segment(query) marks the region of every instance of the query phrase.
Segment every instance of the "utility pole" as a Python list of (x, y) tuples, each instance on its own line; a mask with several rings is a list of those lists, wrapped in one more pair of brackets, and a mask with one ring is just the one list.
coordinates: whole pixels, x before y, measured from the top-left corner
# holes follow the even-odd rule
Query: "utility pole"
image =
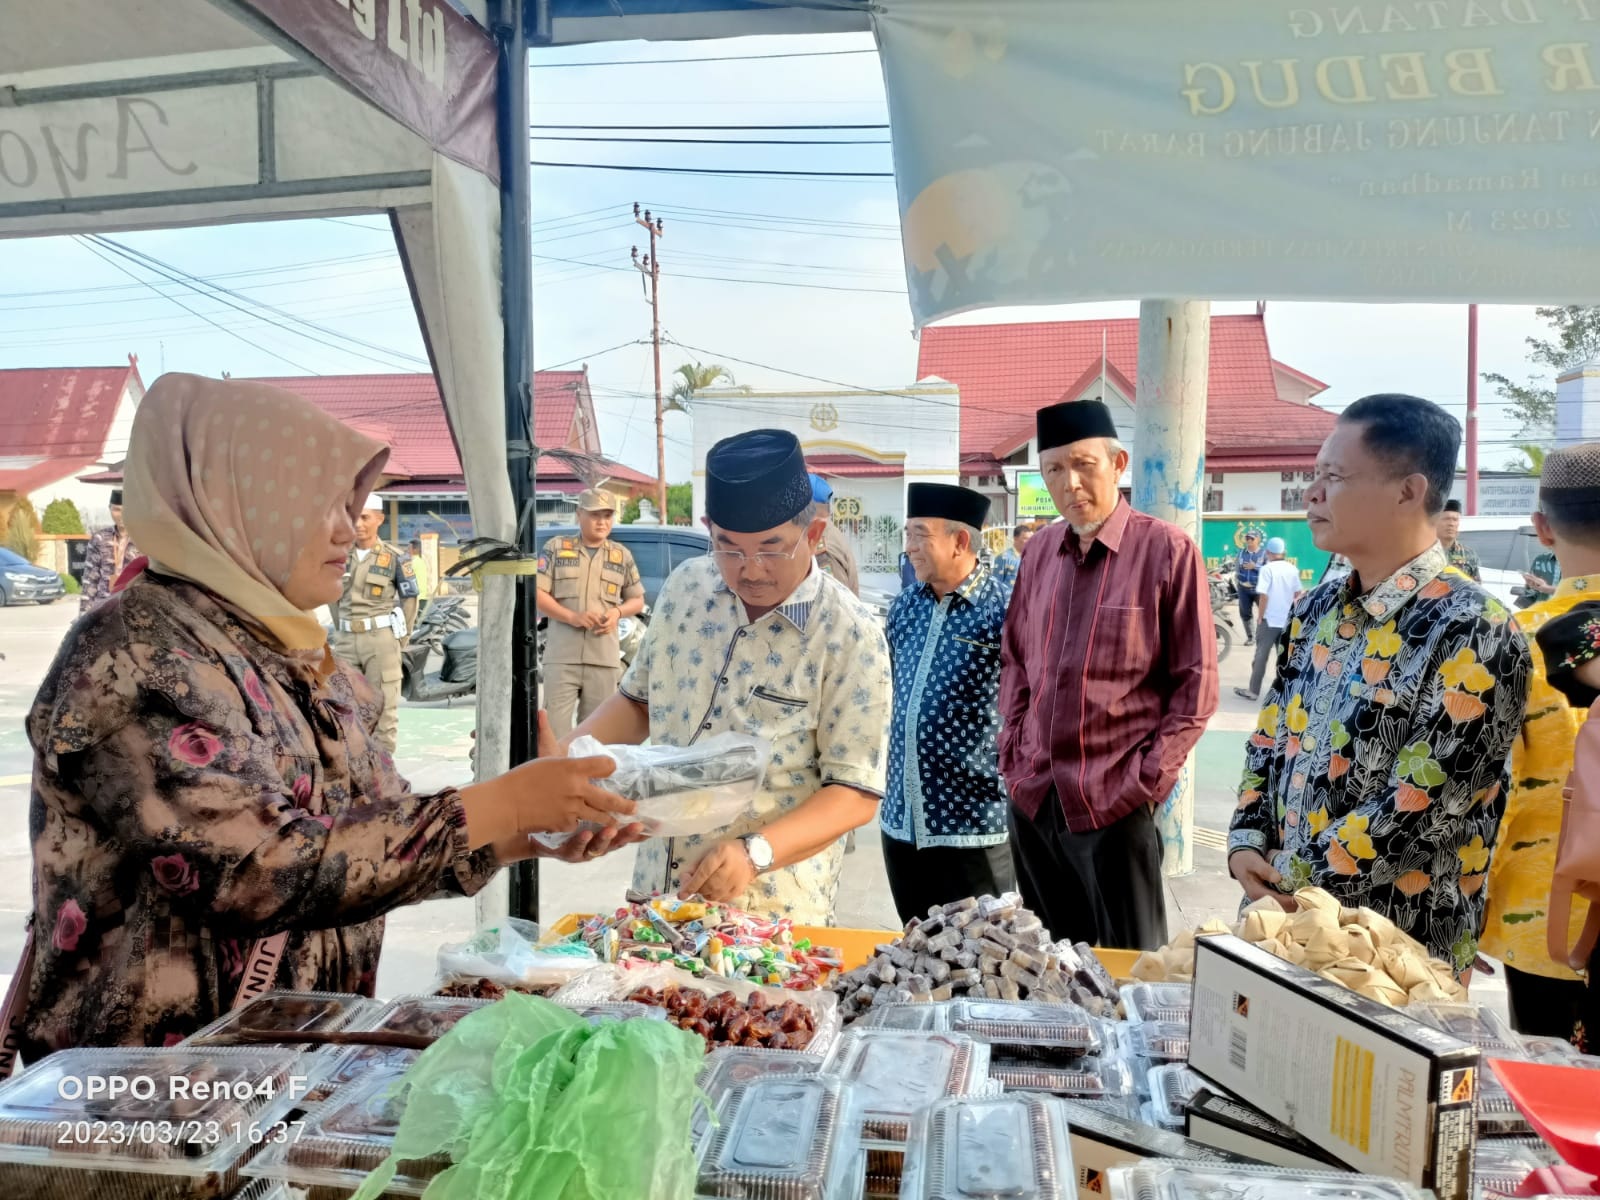
[(667, 525), (667, 482), (665, 476), (665, 450), (659, 305), (660, 266), (658, 254), (658, 240), (664, 233), (664, 223), (660, 217), (653, 218), (649, 209), (642, 212), (637, 201), (634, 205), (635, 221), (649, 232), (650, 246), (648, 254), (641, 260), (637, 246), (632, 249), (632, 261), (643, 277), (652, 313), (652, 338), (654, 359), (655, 401), (658, 482), (657, 495), (658, 518), (663, 525)]

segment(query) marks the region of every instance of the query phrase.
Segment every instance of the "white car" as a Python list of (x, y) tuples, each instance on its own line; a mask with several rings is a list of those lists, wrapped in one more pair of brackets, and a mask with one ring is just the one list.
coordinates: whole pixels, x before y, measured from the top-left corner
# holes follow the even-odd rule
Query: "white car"
[(1515, 608), (1525, 586), (1524, 573), (1530, 571), (1533, 559), (1542, 549), (1528, 517), (1475, 516), (1462, 518), (1458, 540), (1479, 556), (1482, 586), (1510, 608)]

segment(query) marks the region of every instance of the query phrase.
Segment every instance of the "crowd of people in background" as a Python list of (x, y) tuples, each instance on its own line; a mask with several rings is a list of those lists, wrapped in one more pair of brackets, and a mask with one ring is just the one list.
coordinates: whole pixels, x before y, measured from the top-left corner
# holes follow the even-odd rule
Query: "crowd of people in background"
[[(579, 536), (551, 538), (538, 557), (538, 609), (550, 622), (539, 760), (488, 782), (420, 797), (394, 771), (399, 657), (420, 593), (412, 556), (378, 538), (381, 515), (370, 499), (388, 451), (293, 396), (260, 385), (163, 376), (141, 404), (128, 456), (126, 516), (91, 546), (96, 591), (56, 659), (27, 724), (36, 759), (33, 799), (35, 919), (19, 976), (24, 1054), (71, 1045), (160, 1044), (186, 1035), (238, 1002), (248, 975), (288, 989), (372, 992), (385, 912), (443, 889), (471, 894), (500, 866), (550, 852), (533, 834), (577, 831), (557, 856), (580, 863), (637, 843), (634, 888), (730, 902), (757, 914), (830, 924), (848, 835), (876, 818), (893, 901), (902, 920), (966, 896), (1015, 888), (1058, 938), (1153, 950), (1168, 941), (1160, 818), (1219, 702), (1218, 660), (1205, 562), (1188, 533), (1133, 509), (1118, 489), (1129, 460), (1107, 408), (1096, 400), (1049, 405), (1035, 417), (1041, 473), (1060, 520), (1019, 524), (992, 562), (981, 544), (990, 501), (965, 487), (911, 483), (900, 590), (884, 621), (858, 597), (857, 565), (794, 435), (764, 428), (719, 441), (703, 463), (709, 554), (678, 565), (660, 589), (643, 642), (624, 670), (615, 631), (645, 603), (637, 564), (609, 535), (619, 502), (603, 490), (579, 497)], [(1547, 948), (1549, 895), (1573, 742), (1593, 695), (1573, 680), (1600, 652), (1600, 618), (1573, 623), (1600, 582), (1600, 444), (1557, 451), (1544, 464), (1529, 605), (1514, 614), (1483, 590), (1450, 496), (1461, 429), (1440, 407), (1408, 395), (1373, 395), (1346, 408), (1321, 450), (1305, 503), (1312, 540), (1334, 560), (1321, 582), (1305, 585), (1282, 540), (1247, 534), (1238, 572), (1240, 616), (1256, 648), (1244, 699), (1259, 705), (1228, 837), (1228, 868), (1247, 901), (1294, 906), (1294, 891), (1311, 885), (1384, 914), (1468, 978), (1483, 951), (1506, 964), (1516, 1027), (1581, 1040), (1595, 1028), (1594, 989)], [(771, 746), (771, 767), (750, 808), (725, 829), (688, 837), (647, 839), (630, 803), (599, 786), (612, 761), (563, 757), (573, 738), (683, 746), (724, 733), (758, 735)], [(260, 412), (265, 441), (230, 418)], [(333, 644), (311, 611), (334, 609)], [(315, 453), (315, 486), (295, 463)]]

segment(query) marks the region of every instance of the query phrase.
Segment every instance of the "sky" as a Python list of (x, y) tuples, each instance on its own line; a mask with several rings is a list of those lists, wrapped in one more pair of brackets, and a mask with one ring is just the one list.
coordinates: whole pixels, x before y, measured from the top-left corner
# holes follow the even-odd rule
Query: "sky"
[[(893, 179), (772, 179), (596, 169), (534, 166), (535, 363), (540, 369), (588, 363), (606, 453), (653, 475), (655, 458), (649, 307), (628, 253), (648, 238), (631, 217), (634, 201), (664, 217), (661, 293), (665, 375), (684, 362), (722, 363), (740, 383), (760, 388), (899, 387), (914, 382), (917, 351), (905, 289)], [(108, 365), (136, 353), (147, 384), (163, 370), (246, 376), (426, 370), (423, 346), (385, 217), (373, 216), (116, 234), (113, 242), (146, 258), (133, 260), (75, 237), (0, 241), (0, 367)], [(891, 163), (886, 131), (728, 132), (557, 130), (555, 125), (885, 124), (887, 113), (878, 61), (867, 34), (676, 43), (624, 43), (537, 51), (531, 69), (535, 162), (671, 167), (889, 172)], [(1464, 414), (1466, 394), (1466, 307), (1270, 303), (1266, 320), (1273, 355), (1331, 385), (1317, 401), (1335, 409), (1372, 391), (1413, 391)], [(1530, 308), (1486, 306), (1480, 310), (1480, 370), (1529, 377), (1525, 340), (1543, 329)], [(954, 318), (960, 323), (1136, 316), (1136, 302), (996, 310)], [(1506, 466), (1520, 431), (1491, 387), (1482, 386), (1483, 466)], [(543, 140), (566, 137), (847, 139), (864, 145), (753, 146)], [(691, 417), (667, 415), (667, 477), (678, 482), (690, 475)], [(280, 310), (276, 314), (162, 277), (160, 263)], [(1218, 304), (1214, 313), (1253, 311), (1250, 304)], [(658, 60), (706, 57), (734, 61), (675, 63)], [(799, 51), (813, 57), (754, 59)]]

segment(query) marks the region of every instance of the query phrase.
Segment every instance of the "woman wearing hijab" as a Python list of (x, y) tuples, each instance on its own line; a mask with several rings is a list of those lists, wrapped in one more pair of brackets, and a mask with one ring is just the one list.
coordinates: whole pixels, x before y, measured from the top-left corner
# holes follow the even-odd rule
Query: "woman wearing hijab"
[[(154, 383), (138, 409), (126, 466), (126, 525), (149, 564), (71, 630), (27, 719), (35, 763), (30, 825), (34, 867), (33, 965), (18, 971), (25, 1006), (20, 1048), (27, 1059), (64, 1046), (171, 1045), (233, 1007), (250, 961), (250, 986), (373, 993), (386, 912), (440, 891), (473, 894), (501, 864), (531, 855), (530, 832), (574, 829), (580, 820), (614, 821), (633, 806), (591, 782), (610, 772), (609, 759), (539, 761), (488, 782), (426, 796), (413, 795), (373, 736), (382, 701), (360, 675), (334, 660), (312, 609), (338, 598), (356, 510), (380, 476), (389, 452), (299, 398), (263, 385), (168, 374)], [(593, 856), (638, 833), (635, 826), (575, 848), (563, 856)]]

